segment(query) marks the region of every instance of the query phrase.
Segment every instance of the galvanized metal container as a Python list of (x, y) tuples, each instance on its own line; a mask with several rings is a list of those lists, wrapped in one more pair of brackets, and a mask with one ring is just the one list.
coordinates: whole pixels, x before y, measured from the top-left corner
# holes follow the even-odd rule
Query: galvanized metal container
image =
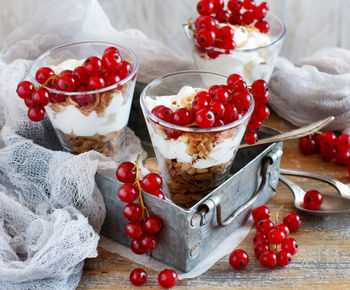
[[(282, 142), (269, 145), (263, 145), (239, 150), (230, 173), (230, 177), (221, 185), (192, 207), (188, 209), (182, 208), (168, 200), (162, 200), (151, 195), (144, 194), (145, 203), (150, 212), (160, 217), (164, 221), (164, 226), (158, 236), (159, 245), (152, 253), (153, 258), (157, 259), (185, 272), (193, 268), (213, 251), (219, 243), (242, 225), (249, 215), (253, 206), (266, 203), (275, 193), (279, 177), (280, 159), (282, 155)], [(125, 234), (125, 227), (128, 222), (124, 217), (122, 213), (125, 204), (118, 199), (117, 192), (121, 184), (116, 180), (103, 175), (96, 175), (96, 182), (104, 197), (107, 213), (102, 230), (102, 234), (120, 243), (129, 246), (131, 241)], [(280, 133), (272, 128), (261, 127), (259, 134), (261, 138)], [(135, 131), (144, 134), (147, 130), (137, 125)], [(142, 136), (143, 140), (148, 139)]]

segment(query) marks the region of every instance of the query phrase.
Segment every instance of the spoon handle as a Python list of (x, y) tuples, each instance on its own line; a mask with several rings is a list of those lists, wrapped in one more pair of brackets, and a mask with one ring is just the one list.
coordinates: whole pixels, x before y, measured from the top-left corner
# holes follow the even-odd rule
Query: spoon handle
[(284, 183), (287, 187), (289, 187), (293, 194), (295, 198), (295, 202), (299, 202), (297, 203), (303, 202), (304, 197), (305, 193), (305, 191), (296, 184), (282, 175), (280, 175), (279, 180)]
[(255, 146), (283, 141), (299, 138), (304, 136), (309, 135), (325, 127), (334, 120), (334, 119), (333, 115), (322, 120), (312, 123), (308, 125), (279, 135), (273, 136), (259, 140), (254, 144), (253, 145), (243, 144), (239, 146), (239, 149), (247, 148), (248, 147)]

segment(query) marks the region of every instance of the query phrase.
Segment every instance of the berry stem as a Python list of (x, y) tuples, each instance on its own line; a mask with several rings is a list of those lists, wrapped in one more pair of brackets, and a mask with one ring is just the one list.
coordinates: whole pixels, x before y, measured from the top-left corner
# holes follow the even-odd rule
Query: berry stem
[(279, 214), (281, 210), (284, 206), (283, 205), (281, 206), (280, 207), (276, 212), (275, 217), (275, 223), (277, 226), (279, 218)]
[(195, 21), (190, 21), (192, 22), (188, 22), (181, 25), (186, 26), (190, 25), (195, 24)]
[(145, 211), (148, 218), (150, 216), (148, 211), (144, 204), (142, 193), (142, 189), (139, 178), (141, 177), (142, 179), (142, 176), (139, 164), (140, 155), (138, 153), (136, 161), (136, 177), (135, 182), (139, 191), (139, 199), (141, 204), (142, 210), (142, 216), (143, 220), (145, 217), (145, 213), (144, 215)]
[(44, 83), (39, 86), (40, 87), (45, 87), (50, 81), (55, 79), (58, 78), (57, 75), (53, 75), (49, 77), (48, 78)]

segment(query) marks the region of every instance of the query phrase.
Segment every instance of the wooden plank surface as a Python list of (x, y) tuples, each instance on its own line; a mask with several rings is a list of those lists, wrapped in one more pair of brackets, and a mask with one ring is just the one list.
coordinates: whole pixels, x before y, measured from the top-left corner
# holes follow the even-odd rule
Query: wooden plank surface
[[(252, 240), (254, 236), (254, 230), (247, 237), (238, 247), (246, 250), (250, 258), (249, 264), (245, 270), (241, 271), (232, 270), (229, 265), (227, 256), (218, 261), (209, 271), (194, 279), (179, 281), (175, 289), (209, 289), (238, 288), (255, 289), (259, 288), (280, 289), (284, 288), (307, 289), (350, 289), (350, 214), (321, 218), (301, 214), (303, 224), (299, 231), (290, 235), (298, 241), (299, 247), (298, 253), (294, 256), (291, 264), (284, 268), (278, 267), (272, 270), (263, 269), (255, 258), (253, 250)], [(78, 289), (136, 289), (129, 281), (129, 275), (132, 269), (137, 268), (137, 264), (123, 258), (117, 254), (111, 253), (99, 247), (99, 257), (86, 260), (82, 278)], [(289, 141), (284, 144), (284, 151), (281, 166), (289, 168), (300, 169), (326, 174), (345, 183), (350, 182), (347, 172), (347, 168), (339, 166), (332, 162), (324, 162), (319, 155), (303, 156), (299, 151), (297, 141)], [(281, 205), (285, 206), (281, 211), (282, 218), (287, 212), (293, 211), (293, 201), (291, 192), (283, 185), (279, 184), (276, 195), (267, 204), (274, 213)], [(326, 184), (303, 178), (292, 178), (306, 190), (317, 189), (325, 193), (335, 193), (336, 191)], [(266, 125), (285, 131), (291, 129), (291, 125), (272, 114)], [(144, 268), (148, 273), (148, 280), (142, 289), (160, 289), (157, 285), (157, 272)]]

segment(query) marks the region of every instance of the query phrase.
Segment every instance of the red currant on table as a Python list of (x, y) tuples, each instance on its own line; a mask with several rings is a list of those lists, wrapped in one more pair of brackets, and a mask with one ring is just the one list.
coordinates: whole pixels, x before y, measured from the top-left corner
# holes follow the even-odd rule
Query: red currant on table
[(306, 155), (310, 155), (315, 153), (316, 151), (316, 143), (314, 139), (310, 136), (307, 136), (300, 138), (299, 143), (299, 148), (302, 153)]
[(147, 234), (153, 234), (159, 232), (161, 229), (163, 224), (161, 219), (159, 217), (155, 216), (150, 216), (143, 221), (143, 225), (144, 229)]
[(147, 192), (152, 193), (158, 190), (162, 185), (162, 178), (156, 173), (150, 173), (150, 174), (145, 175), (141, 182), (141, 186), (143, 190)]
[(35, 90), (34, 86), (31, 82), (27, 81), (23, 81), (18, 84), (17, 89), (16, 91), (19, 97), (23, 99), (30, 99)]
[(161, 271), (158, 276), (158, 282), (160, 286), (166, 289), (174, 287), (176, 285), (178, 278), (177, 279), (177, 274), (174, 270), (168, 269)]
[(283, 250), (281, 251), (277, 254), (277, 264), (283, 267), (287, 266), (291, 261), (291, 256), (292, 256), (290, 252)]
[(348, 151), (350, 148), (350, 136), (346, 134), (343, 134), (339, 136), (336, 141), (336, 146), (337, 150), (342, 151)]
[(129, 162), (122, 162), (118, 167), (116, 171), (116, 176), (119, 181), (123, 183), (132, 183), (135, 181), (136, 177), (136, 167), (133, 163)]
[(130, 282), (134, 285), (136, 286), (140, 286), (147, 282), (147, 275), (146, 271), (140, 268), (136, 268), (138, 269), (134, 269), (130, 274)]
[[(128, 236), (133, 239), (136, 240), (140, 239), (143, 235), (143, 228), (141, 223), (139, 222), (129, 222), (126, 226), (125, 231)], [(142, 247), (142, 244), (141, 245)]]
[(350, 152), (346, 151), (337, 151), (335, 155), (335, 161), (338, 165), (347, 166), (350, 160)]
[(332, 132), (328, 131), (323, 133), (319, 136), (318, 141), (321, 147), (325, 147), (326, 146), (330, 147), (334, 147), (336, 142), (336, 135)]
[(145, 254), (148, 251), (142, 247), (140, 241), (141, 240), (132, 240), (130, 247), (132, 251), (136, 254), (141, 255)]
[(256, 226), (256, 231), (259, 232), (264, 233), (262, 234), (267, 235), (269, 232), (274, 226), (273, 222), (272, 221), (268, 219), (263, 219), (265, 220), (260, 220), (258, 224)]
[(29, 108), (28, 112), (28, 116), (30, 120), (35, 121), (40, 121), (44, 119), (45, 113), (46, 112), (44, 107), (39, 107), (33, 106)]
[(290, 232), (293, 232), (299, 229), (301, 225), (301, 220), (298, 214), (294, 212), (290, 212), (292, 213), (289, 213), (284, 217), (283, 222), (289, 229)]
[(277, 244), (279, 244), (284, 240), (286, 236), (284, 232), (285, 231), (283, 231), (279, 229), (271, 229), (268, 233), (268, 239), (271, 244), (279, 245)]
[(229, 262), (232, 268), (236, 269), (237, 270), (241, 270), (245, 268), (248, 264), (249, 260), (249, 256), (248, 255), (244, 250), (238, 249), (232, 252), (229, 258)]
[(306, 193), (304, 196), (304, 208), (311, 210), (319, 210), (323, 201), (323, 197), (321, 193), (319, 191), (315, 190), (311, 190), (307, 192)]
[(125, 183), (119, 188), (118, 193), (118, 197), (119, 197), (121, 201), (128, 203), (132, 203), (137, 199), (139, 195), (138, 190), (136, 186), (130, 183)]
[(35, 78), (40, 84), (44, 84), (47, 80), (50, 77), (55, 75), (54, 71), (51, 68), (47, 67), (42, 67), (38, 69), (36, 73)]
[(140, 219), (142, 215), (142, 209), (140, 205), (133, 203), (129, 204), (128, 204), (124, 207), (123, 212), (124, 217), (130, 221), (136, 221), (140, 220)]
[(256, 233), (255, 238), (254, 236), (253, 243), (255, 244), (259, 242), (261, 242), (265, 244), (268, 244), (268, 241), (267, 236), (261, 233)]
[(277, 260), (277, 256), (273, 252), (269, 251), (262, 253), (259, 259), (261, 265), (265, 268), (274, 268), (276, 266)]
[(295, 239), (291, 238), (286, 238), (288, 239), (283, 240), (281, 246), (282, 250), (287, 251), (292, 255), (296, 254), (298, 249), (298, 245)]
[(322, 158), (326, 161), (332, 161), (335, 157), (337, 152), (335, 148), (333, 147), (322, 147), (320, 151), (320, 154)]
[(283, 224), (278, 224), (273, 228), (275, 229), (282, 230), (280, 231), (284, 232), (286, 238), (288, 236), (290, 232), (288, 227), (284, 224), (282, 223)]
[(252, 210), (252, 216), (255, 223), (257, 223), (262, 220), (267, 219), (269, 219), (270, 215), (270, 211), (269, 208), (263, 205), (260, 205)]
[(254, 252), (257, 259), (259, 259), (262, 254), (268, 251), (270, 251), (269, 245), (267, 243), (263, 242), (257, 242), (254, 246)]

